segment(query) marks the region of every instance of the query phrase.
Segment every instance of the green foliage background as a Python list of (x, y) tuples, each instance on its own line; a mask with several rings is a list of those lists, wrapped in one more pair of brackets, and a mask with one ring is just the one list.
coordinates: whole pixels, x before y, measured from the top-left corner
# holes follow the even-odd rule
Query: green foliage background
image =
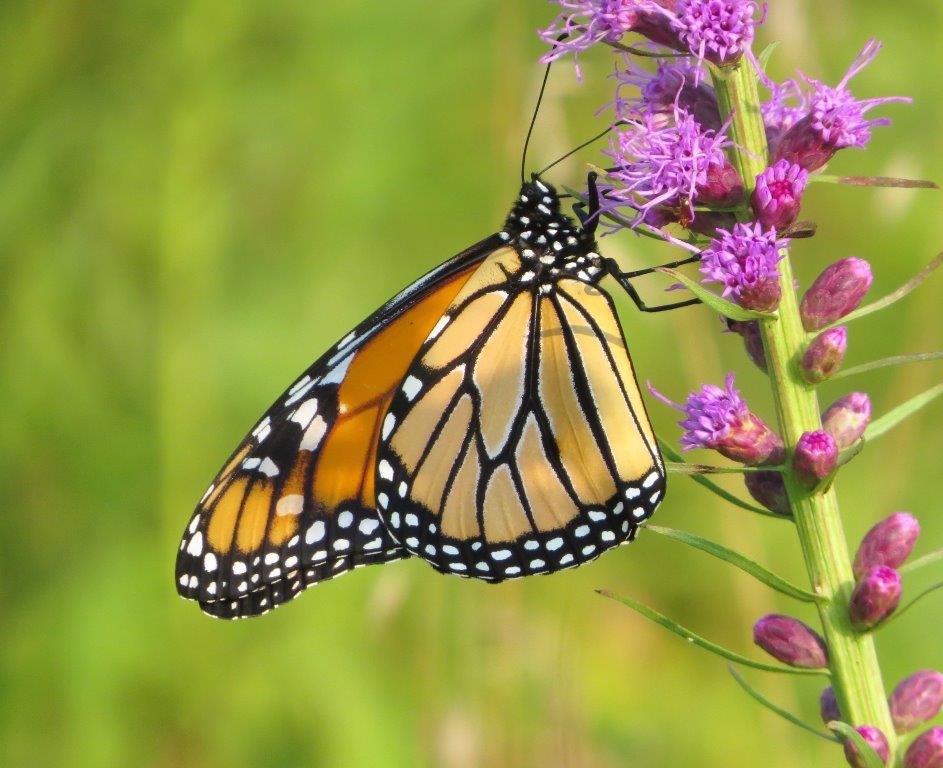
[[(262, 620), (228, 624), (208, 619), (174, 595), (173, 558), (190, 510), (232, 446), (294, 374), (396, 289), (499, 225), (515, 190), (520, 146), (541, 73), (534, 29), (553, 13), (542, 1), (453, 0), (447, 3), (181, 0), (9, 0), (0, 6), (0, 491), (0, 764), (11, 766), (271, 767), (292, 766), (701, 766), (841, 765), (835, 748), (787, 725), (747, 700), (718, 661), (592, 593), (600, 585), (632, 594), (721, 643), (751, 654), (750, 624), (768, 610), (810, 613), (705, 556), (651, 535), (578, 571), (493, 587), (437, 576), (419, 561), (369, 569), (317, 589)], [(860, 95), (911, 94), (916, 104), (886, 108), (896, 125), (878, 131), (871, 152), (845, 152), (832, 171), (943, 178), (943, 92), (938, 78), (943, 7), (935, 0), (773, 0), (762, 38), (782, 40), (771, 69), (780, 78), (797, 66), (835, 83), (870, 33), (886, 41), (885, 53), (854, 84)], [(798, 271), (806, 285), (829, 260), (853, 253), (874, 261), (876, 295), (895, 287), (943, 246), (939, 193), (814, 187), (805, 213), (819, 222), (819, 236), (794, 248)], [(897, 508), (922, 515), (925, 550), (942, 543), (940, 453), (943, 407), (938, 405), (865, 451), (839, 479), (851, 539)], [(638, 370), (673, 397), (734, 367), (755, 409), (772, 416), (761, 377), (705, 309), (642, 318), (619, 297)], [(681, 476), (675, 479), (658, 521), (725, 541), (801, 582), (803, 566), (789, 525), (734, 512)], [(568, 64), (556, 68), (530, 161), (543, 165), (599, 128), (594, 109), (608, 98), (609, 57), (589, 54), (582, 88)], [(890, 314), (866, 319), (853, 328), (849, 363), (940, 347), (940, 277)], [(942, 667), (940, 598), (933, 598), (879, 637), (890, 683), (919, 667)], [(878, 412), (940, 380), (940, 364), (929, 363), (824, 386), (826, 403), (854, 386), (872, 392)], [(816, 720), (818, 683), (749, 673), (749, 679), (777, 702)], [(622, 235), (602, 246), (632, 264), (653, 263), (667, 252)], [(554, 170), (552, 180), (576, 184), (583, 166), (573, 161)], [(652, 409), (661, 434), (675, 438), (674, 416), (659, 406)], [(913, 577), (907, 591), (939, 579), (939, 570)], [(657, 299), (662, 285), (656, 278), (644, 291)]]

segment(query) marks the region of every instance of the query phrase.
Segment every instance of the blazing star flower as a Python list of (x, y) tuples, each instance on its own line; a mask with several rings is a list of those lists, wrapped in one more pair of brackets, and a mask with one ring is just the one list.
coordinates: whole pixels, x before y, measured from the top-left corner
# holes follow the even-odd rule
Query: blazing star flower
[(576, 55), (600, 42), (617, 43), (627, 32), (634, 31), (644, 35), (656, 43), (674, 48), (679, 48), (679, 41), (671, 26), (673, 0), (554, 0), (563, 10), (549, 26), (538, 33), (541, 39), (552, 47), (541, 58), (542, 63), (548, 63), (568, 53)]
[(679, 0), (675, 11), (676, 17), (672, 24), (680, 39), (700, 61), (707, 60), (719, 65), (736, 62), (753, 42), (757, 4), (751, 0)]
[(769, 311), (775, 309), (779, 302), (781, 291), (777, 264), (783, 258), (779, 251), (788, 244), (787, 240), (777, 238), (775, 228), (764, 231), (759, 223), (735, 225), (732, 231), (718, 231), (718, 237), (702, 252), (700, 270), (706, 277), (704, 282), (719, 282), (724, 286), (723, 297), (732, 296), (741, 306), (761, 311)]
[(615, 168), (608, 176), (618, 184), (608, 191), (607, 199), (618, 205), (631, 205), (639, 210), (638, 221), (643, 221), (650, 210), (659, 206), (686, 207), (693, 218), (694, 202), (710, 180), (709, 173), (712, 167), (720, 168), (728, 164), (723, 149), (731, 144), (724, 133), (704, 128), (688, 113), (675, 107), (672, 124), (664, 125), (664, 116), (647, 113), (618, 131), (607, 154), (615, 160)]
[(757, 176), (755, 189), (752, 200), (752, 206), (758, 222), (765, 227), (774, 227), (781, 232), (796, 222), (801, 206), (801, 202), (808, 180), (808, 171), (795, 164), (785, 160), (781, 160)]
[(904, 97), (888, 97), (860, 100), (855, 98), (848, 88), (848, 82), (873, 60), (881, 49), (881, 44), (871, 38), (837, 86), (833, 87), (803, 75), (807, 91), (805, 115), (788, 129), (776, 146), (775, 159), (787, 159), (810, 171), (823, 167), (839, 149), (851, 147), (864, 148), (871, 139), (871, 129), (875, 126), (889, 125), (891, 121), (887, 118), (868, 119), (865, 114), (878, 105), (896, 102), (911, 103), (911, 99)]
[(708, 448), (716, 450), (726, 457), (746, 464), (755, 465), (779, 461), (783, 455), (783, 442), (759, 417), (752, 413), (738, 391), (734, 387), (734, 373), (726, 377), (724, 389), (714, 385), (703, 385), (700, 391), (690, 393), (684, 405), (673, 402), (649, 384), (649, 389), (656, 398), (683, 413), (686, 417), (678, 424), (685, 430), (679, 442), (684, 451), (699, 448)]
[(805, 116), (808, 110), (808, 101), (806, 95), (797, 81), (792, 79), (779, 83), (774, 82), (764, 74), (760, 72), (760, 79), (764, 86), (771, 91), (770, 99), (761, 104), (761, 112), (764, 122), (770, 153), (774, 153), (782, 136), (794, 125)]
[[(714, 89), (703, 81), (703, 70), (696, 65), (685, 61), (671, 62), (660, 62), (654, 72), (639, 66), (633, 57), (626, 56), (624, 67), (616, 71), (615, 76), (617, 80), (616, 97), (613, 105), (616, 116), (619, 120), (638, 120), (646, 113), (662, 116), (665, 124), (670, 124), (678, 109), (690, 114), (702, 128), (721, 131), (722, 123)], [(633, 95), (627, 98), (623, 94), (626, 88), (633, 89)]]

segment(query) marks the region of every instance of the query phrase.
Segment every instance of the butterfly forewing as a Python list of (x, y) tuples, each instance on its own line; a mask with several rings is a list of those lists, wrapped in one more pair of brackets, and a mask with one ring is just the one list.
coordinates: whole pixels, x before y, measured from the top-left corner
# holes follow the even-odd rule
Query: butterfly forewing
[(544, 207), (529, 205), (509, 221), (511, 245), (490, 255), (460, 291), (424, 343), (390, 404), (379, 446), (376, 483), (379, 513), (396, 539), (439, 570), (494, 581), (575, 566), (633, 538), (639, 523), (651, 515), (665, 491), (664, 471), (611, 299), (595, 285), (601, 275), (591, 238), (579, 237), (546, 197)]
[(239, 446), (200, 501), (181, 542), (176, 571), (179, 594), (199, 601), (206, 612), (226, 619), (262, 613), (294, 597), (306, 587), (366, 564), (388, 562), (408, 555), (391, 536), (376, 513), (374, 480), (378, 439), (390, 401), (418, 349), (483, 258), (496, 246), (488, 240), (457, 256), (411, 286), (352, 331), (308, 369), (275, 403)]

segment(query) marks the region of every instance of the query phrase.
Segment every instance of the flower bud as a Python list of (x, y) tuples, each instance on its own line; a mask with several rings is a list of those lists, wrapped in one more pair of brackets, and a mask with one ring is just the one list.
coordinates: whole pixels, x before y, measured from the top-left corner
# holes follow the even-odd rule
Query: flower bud
[(834, 155), (838, 148), (829, 142), (824, 140), (820, 134), (813, 129), (813, 117), (809, 115), (800, 120), (782, 135), (777, 144), (774, 158), (777, 162), (785, 161), (798, 166), (809, 172), (815, 171), (825, 166)]
[(895, 688), (889, 699), (890, 711), (897, 733), (904, 734), (935, 717), (943, 705), (943, 674), (933, 670), (921, 670), (901, 681)]
[(752, 206), (757, 220), (764, 227), (773, 227), (778, 231), (784, 231), (794, 223), (798, 217), (801, 206), (801, 201), (808, 179), (808, 172), (798, 165), (785, 160), (781, 160), (757, 176), (755, 189), (752, 198)]
[(826, 724), (833, 721), (838, 721), (842, 719), (834, 690), (832, 686), (827, 686), (822, 692), (820, 696), (820, 712), (822, 721)]
[(849, 447), (861, 438), (871, 419), (872, 408), (869, 397), (865, 393), (855, 392), (841, 398), (831, 405), (823, 415), (823, 426), (826, 431), (833, 436), (840, 451)]
[(793, 469), (799, 482), (809, 488), (813, 488), (830, 475), (836, 467), (838, 451), (834, 438), (826, 432), (819, 430), (804, 433), (798, 441), (793, 458)]
[(754, 643), (778, 660), (790, 666), (814, 669), (825, 668), (828, 663), (828, 654), (824, 639), (810, 627), (795, 618), (783, 615), (770, 614), (761, 618), (753, 627)]
[(767, 472), (749, 472), (744, 474), (745, 485), (751, 496), (768, 510), (784, 516), (791, 516), (791, 511), (785, 485), (780, 473), (775, 471)]
[(809, 345), (801, 360), (801, 371), (808, 382), (815, 384), (822, 382), (831, 377), (840, 367), (844, 359), (847, 348), (847, 330), (843, 325), (820, 333)]
[[(857, 727), (857, 731), (881, 759), (886, 766), (889, 756), (889, 745), (885, 736), (880, 730), (872, 726), (865, 725)], [(857, 748), (849, 738), (844, 744), (844, 751), (846, 759), (853, 768), (867, 768), (867, 764)]]
[(943, 768), (943, 727), (934, 727), (920, 735), (909, 747), (904, 758), (904, 768)]
[(842, 318), (857, 308), (872, 284), (873, 278), (871, 267), (867, 261), (854, 257), (848, 257), (832, 264), (823, 271), (806, 293), (801, 301), (800, 312), (804, 328), (808, 331), (818, 330)]
[(749, 357), (756, 366), (765, 373), (768, 369), (764, 347), (757, 321), (736, 321), (727, 319), (728, 330), (738, 334), (743, 339), (744, 347)]
[(898, 606), (902, 591), (900, 574), (891, 567), (879, 566), (869, 570), (857, 583), (852, 593), (849, 608), (849, 616), (854, 627), (862, 631), (873, 628), (890, 615)]
[(696, 202), (709, 207), (724, 208), (733, 207), (742, 201), (744, 196), (744, 188), (738, 172), (728, 161), (721, 164), (712, 164), (708, 166), (706, 173), (706, 183), (700, 186), (699, 185)]
[(866, 572), (877, 566), (886, 566), (890, 568), (898, 568), (906, 561), (913, 549), (920, 533), (920, 524), (912, 514), (898, 511), (878, 523), (869, 530), (863, 538), (855, 557), (853, 568), (856, 579), (860, 579)]

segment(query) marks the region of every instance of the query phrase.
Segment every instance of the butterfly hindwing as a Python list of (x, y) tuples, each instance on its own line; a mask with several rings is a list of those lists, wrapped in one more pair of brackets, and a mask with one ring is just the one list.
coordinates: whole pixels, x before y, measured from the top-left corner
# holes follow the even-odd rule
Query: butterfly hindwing
[(199, 503), (181, 542), (175, 570), (179, 594), (198, 601), (207, 613), (227, 619), (260, 614), (292, 598), (307, 587), (363, 565), (392, 561), (408, 555), (382, 524), (375, 507), (374, 478), (377, 442), (389, 401), (423, 340), (481, 261), (497, 245), (493, 238), (463, 252), (402, 292), (356, 328), (317, 361), (272, 405), (230, 458)]
[[(590, 239), (578, 239), (548, 202), (536, 213), (531, 206), (508, 221), (520, 231), (515, 242), (489, 256), (456, 297), (421, 348), (390, 405), (379, 445), (376, 483), (379, 513), (394, 536), (411, 553), (424, 558), (440, 571), (494, 581), (575, 566), (633, 538), (639, 524), (651, 515), (665, 491), (665, 474), (611, 299), (595, 285), (602, 273)], [(529, 247), (537, 237), (545, 242), (543, 250)]]

